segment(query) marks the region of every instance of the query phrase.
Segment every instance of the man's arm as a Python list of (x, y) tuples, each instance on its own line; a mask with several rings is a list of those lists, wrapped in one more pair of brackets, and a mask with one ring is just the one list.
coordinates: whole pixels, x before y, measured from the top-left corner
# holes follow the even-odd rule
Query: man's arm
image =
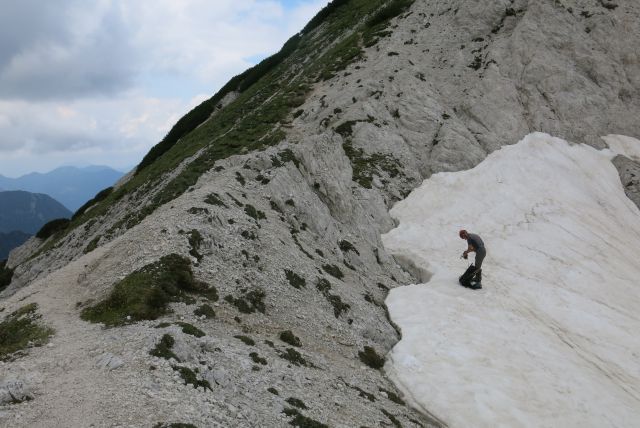
[(469, 252), (474, 252), (476, 251), (474, 247), (470, 244), (468, 244), (468, 248), (467, 250), (463, 252), (463, 258), (467, 258)]

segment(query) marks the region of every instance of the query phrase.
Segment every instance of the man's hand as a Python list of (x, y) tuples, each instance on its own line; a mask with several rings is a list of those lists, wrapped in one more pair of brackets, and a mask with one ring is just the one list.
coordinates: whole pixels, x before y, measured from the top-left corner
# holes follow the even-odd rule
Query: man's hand
[(468, 258), (468, 251), (464, 251), (462, 255), (463, 258), (466, 259)]

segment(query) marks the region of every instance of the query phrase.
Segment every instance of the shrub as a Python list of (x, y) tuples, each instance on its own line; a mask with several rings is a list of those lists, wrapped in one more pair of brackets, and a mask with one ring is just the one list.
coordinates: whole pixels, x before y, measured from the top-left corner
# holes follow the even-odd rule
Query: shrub
[(267, 365), (267, 360), (264, 358), (259, 356), (259, 354), (255, 352), (251, 352), (249, 355), (253, 362), (257, 364), (266, 365)]
[(55, 219), (50, 221), (44, 225), (42, 227), (36, 234), (36, 237), (40, 239), (45, 240), (51, 236), (58, 232), (64, 231), (70, 223), (70, 220), (65, 218)]
[(207, 380), (198, 379), (194, 371), (186, 367), (182, 366), (173, 366), (172, 368), (177, 371), (178, 371), (181, 377), (185, 383), (185, 385), (190, 384), (194, 386), (194, 388), (201, 387), (208, 389), (212, 391), (210, 384)]
[(190, 245), (191, 249), (190, 248), (189, 254), (196, 258), (199, 263), (203, 257), (198, 251), (203, 241), (203, 238), (199, 231), (193, 228), (188, 234), (189, 236), (188, 241)]
[(358, 352), (358, 356), (363, 363), (374, 369), (379, 369), (383, 367), (385, 362), (384, 358), (377, 354), (374, 348), (368, 346), (364, 346), (364, 350)]
[(285, 400), (285, 401), (291, 405), (300, 409), (308, 409), (308, 408), (303, 401), (297, 398), (293, 397), (290, 397)]
[(293, 346), (299, 347), (303, 346), (299, 338), (293, 334), (290, 330), (288, 330), (280, 333), (279, 338), (284, 342), (289, 344)]
[(266, 219), (266, 217), (265, 213), (261, 211), (256, 209), (253, 205), (247, 204), (244, 209), (245, 213), (249, 216), (256, 220), (265, 219)]
[(184, 322), (176, 322), (177, 325), (181, 327), (183, 333), (191, 335), (199, 338), (205, 336), (206, 334), (201, 330), (191, 324)]
[(222, 200), (218, 194), (216, 193), (211, 193), (205, 198), (204, 202), (213, 205), (221, 206), (226, 208), (227, 206)]
[(247, 336), (243, 335), (235, 335), (234, 338), (236, 338), (240, 340), (245, 344), (249, 346), (253, 346), (255, 345), (255, 341), (251, 338)]
[(164, 334), (160, 340), (156, 345), (149, 353), (150, 355), (166, 359), (168, 360), (172, 358), (179, 362), (180, 360), (171, 350), (175, 344), (175, 340), (172, 336), (168, 334)]
[(287, 348), (285, 352), (279, 351), (279, 356), (284, 359), (298, 366), (305, 366), (305, 367), (310, 365), (299, 352), (292, 348)]
[(215, 294), (215, 289), (209, 289), (201, 282), (195, 280), (191, 269), (189, 260), (176, 254), (171, 254), (163, 257), (157, 262), (148, 265), (130, 274), (115, 285), (112, 291), (106, 299), (91, 307), (85, 308), (80, 315), (82, 319), (92, 322), (101, 322), (108, 326), (117, 326), (142, 320), (153, 320), (167, 313), (169, 303), (186, 299), (191, 292), (208, 296)]
[(285, 274), (287, 279), (291, 286), (292, 286), (297, 289), (301, 289), (302, 287), (306, 287), (306, 280), (298, 275), (292, 271), (287, 269), (285, 269)]
[(337, 266), (329, 264), (323, 264), (322, 267), (324, 271), (338, 279), (343, 279), (344, 275), (341, 270)]
[(359, 251), (357, 250), (353, 244), (346, 240), (341, 240), (339, 243), (339, 248), (344, 252), (352, 251), (356, 253), (358, 255), (360, 255)]
[(12, 354), (33, 346), (41, 346), (47, 342), (49, 338), (54, 332), (52, 329), (42, 325), (38, 322), (40, 315), (36, 313), (37, 307), (37, 303), (32, 303), (22, 307), (9, 315), (5, 319), (0, 325), (0, 360), (5, 360)]
[(215, 318), (216, 316), (215, 311), (211, 306), (207, 304), (204, 304), (194, 310), (193, 314), (200, 317), (203, 316), (209, 319)]
[(253, 290), (249, 292), (238, 298), (234, 298), (233, 296), (229, 295), (225, 296), (225, 301), (226, 301), (236, 307), (240, 312), (249, 314), (258, 311), (265, 314), (265, 307), (264, 300), (265, 294), (263, 290)]

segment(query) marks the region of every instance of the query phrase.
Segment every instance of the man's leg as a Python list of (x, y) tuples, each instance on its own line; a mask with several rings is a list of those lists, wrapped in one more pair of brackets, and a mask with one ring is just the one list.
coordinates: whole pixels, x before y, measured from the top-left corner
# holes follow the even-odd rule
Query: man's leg
[(475, 279), (479, 282), (481, 282), (481, 278), (482, 270), (481, 272), (482, 263), (486, 255), (486, 251), (484, 248), (476, 251), (475, 260), (475, 265), (476, 269), (475, 274)]

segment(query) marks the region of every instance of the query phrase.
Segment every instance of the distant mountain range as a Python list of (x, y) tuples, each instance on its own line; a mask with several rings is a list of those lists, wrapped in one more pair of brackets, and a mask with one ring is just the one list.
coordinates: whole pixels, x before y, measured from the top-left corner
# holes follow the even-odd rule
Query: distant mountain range
[(33, 235), (46, 223), (51, 220), (59, 218), (69, 218), (73, 213), (57, 201), (49, 196), (44, 194), (32, 193), (24, 191), (2, 191), (0, 194), (0, 233), (6, 233), (19, 231)]
[(32, 173), (16, 178), (10, 178), (0, 175), (0, 190), (21, 190), (36, 193), (43, 193), (50, 196), (64, 205), (67, 209), (74, 211), (90, 199), (94, 197), (96, 193), (105, 188), (113, 185), (124, 174), (109, 167), (103, 166), (91, 166), (83, 168), (71, 167), (61, 167), (47, 173)]

